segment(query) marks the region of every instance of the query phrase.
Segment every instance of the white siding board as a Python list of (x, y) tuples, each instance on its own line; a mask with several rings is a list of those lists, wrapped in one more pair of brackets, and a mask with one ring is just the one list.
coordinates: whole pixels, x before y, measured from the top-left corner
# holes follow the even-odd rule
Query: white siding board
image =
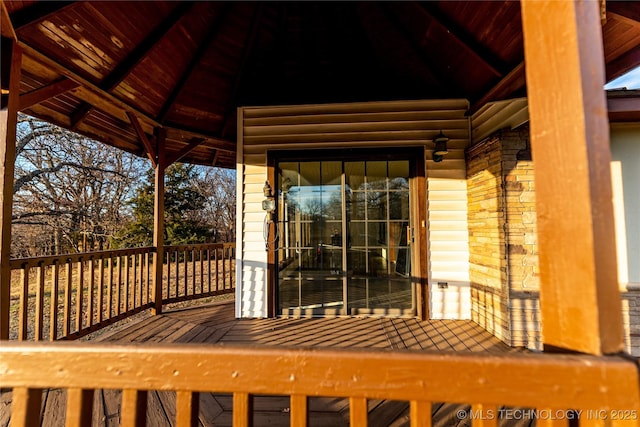
[[(464, 100), (428, 100), (320, 105), (260, 107), (242, 108), (239, 116), (245, 121), (239, 124), (242, 142), (242, 152), (238, 156), (246, 162), (239, 187), (243, 190), (239, 202), (243, 224), (241, 233), (243, 265), (239, 281), (242, 292), (242, 317), (262, 317), (266, 315), (266, 254), (263, 233), (262, 188), (267, 175), (267, 150), (396, 147), (423, 146), (426, 152), (428, 184), (429, 189), (428, 198), (434, 197), (434, 204), (429, 199), (429, 213), (428, 250), (434, 255), (430, 260), (439, 271), (430, 271), (429, 277), (439, 277), (450, 282), (452, 288), (464, 293), (464, 286), (468, 286), (468, 239), (466, 209), (466, 190), (464, 150), (469, 140), (468, 102)], [(448, 145), (450, 152), (441, 163), (432, 162), (433, 140), (441, 130), (450, 138)], [(467, 317), (460, 315), (467, 303), (460, 303), (454, 311), (450, 303), (445, 307), (447, 316)], [(447, 301), (456, 299), (447, 295)]]

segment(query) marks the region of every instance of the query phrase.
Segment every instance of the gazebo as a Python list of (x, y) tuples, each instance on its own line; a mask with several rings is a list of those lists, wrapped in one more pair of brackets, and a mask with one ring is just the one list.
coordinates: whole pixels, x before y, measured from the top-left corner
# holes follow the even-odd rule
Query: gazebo
[[(494, 230), (479, 230), (472, 244), (473, 227), (486, 221), (469, 213), (486, 207), (473, 175), (498, 163), (508, 169), (534, 158), (535, 200), (530, 199), (539, 268), (539, 309), (532, 310), (542, 327), (541, 354), (456, 355), (242, 347), (3, 342), (0, 349), (2, 384), (13, 389), (12, 425), (36, 423), (42, 388), (67, 388), (67, 425), (90, 421), (93, 389), (122, 388), (123, 424), (140, 424), (147, 390), (176, 390), (177, 424), (196, 425), (199, 391), (233, 392), (234, 425), (250, 425), (252, 394), (289, 394), (292, 425), (307, 425), (308, 396), (349, 397), (352, 425), (366, 425), (367, 399), (410, 400), (412, 425), (431, 425), (430, 402), (469, 402), (477, 412), (475, 423), (497, 423), (496, 408), (508, 405), (557, 410), (555, 422), (584, 409), (580, 423), (597, 423), (615, 416), (637, 424), (640, 398), (637, 361), (625, 354), (616, 261), (607, 103), (603, 85), (640, 64), (640, 4), (631, 1), (513, 1), (343, 2), (80, 2), (2, 1), (2, 102), (0, 154), (1, 225), (0, 280), (0, 340), (9, 339), (11, 270), (22, 269), (26, 291), (30, 268), (44, 284), (45, 271), (65, 270), (68, 290), (75, 266), (80, 278), (89, 270), (88, 322), (65, 311), (62, 336), (50, 329), (50, 339), (79, 337), (126, 315), (148, 309), (161, 315), (164, 303), (230, 291), (236, 286), (235, 317), (260, 318), (315, 316), (385, 316), (419, 318), (470, 318), (513, 346), (515, 330), (499, 326), (513, 317), (514, 290), (503, 287), (502, 264), (482, 260), (482, 241), (492, 242)], [(120, 252), (34, 260), (10, 260), (12, 187), (18, 110), (149, 159), (156, 172), (154, 247)], [(166, 247), (163, 240), (164, 172), (175, 161), (237, 169), (238, 184), (237, 242), (217, 247)], [(110, 281), (107, 318), (93, 308), (94, 269), (100, 277), (97, 306), (103, 308), (103, 268), (133, 270), (133, 285), (117, 289), (117, 307), (113, 311)], [(526, 133), (512, 163), (478, 143), (503, 130)], [(162, 289), (167, 275), (181, 262), (194, 273), (181, 298)], [(218, 265), (224, 278), (233, 268), (235, 285), (205, 286), (204, 271), (218, 275)], [(43, 339), (43, 284), (37, 292), (35, 340)], [(637, 120), (637, 98), (629, 97), (615, 114)], [(458, 299), (452, 315), (444, 308), (449, 294)], [(498, 270), (496, 286), (477, 278)], [(21, 318), (21, 338), (27, 338), (26, 307)], [(518, 295), (530, 292), (519, 280)], [(71, 290), (64, 299), (71, 306)]]

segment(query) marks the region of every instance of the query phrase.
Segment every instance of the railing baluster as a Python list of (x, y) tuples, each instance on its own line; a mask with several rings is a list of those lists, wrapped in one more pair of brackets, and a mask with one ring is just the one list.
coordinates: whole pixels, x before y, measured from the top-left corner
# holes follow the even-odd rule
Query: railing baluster
[(432, 427), (432, 403), (427, 401), (410, 401), (410, 427)]
[(196, 253), (195, 250), (190, 250), (191, 260), (191, 264), (192, 272), (191, 270), (192, 288), (191, 295), (194, 295), (196, 292), (196, 261), (195, 257)]
[(124, 312), (127, 312), (129, 309), (130, 284), (130, 276), (129, 272), (130, 266), (130, 255), (126, 254), (124, 257), (124, 279), (123, 283), (124, 289)]
[(92, 419), (93, 400), (94, 390), (88, 389), (69, 388), (67, 391), (66, 416), (65, 425), (67, 427), (79, 427), (91, 425)]
[(172, 251), (170, 250), (166, 250), (165, 254), (166, 258), (167, 270), (167, 278), (166, 293), (167, 299), (172, 297), (171, 296), (172, 281), (171, 274), (171, 267)]
[(70, 333), (71, 321), (72, 281), (72, 264), (68, 259), (65, 264), (66, 281), (65, 284), (64, 309), (64, 315), (63, 336), (67, 337)]
[(473, 404), (471, 407), (471, 411), (470, 415), (473, 427), (498, 427), (498, 417), (499, 419), (498, 407), (495, 405)]
[(35, 426), (40, 425), (40, 416), (42, 393), (42, 389), (34, 389), (22, 387), (15, 387), (12, 394), (11, 411), (11, 426)]
[(95, 275), (94, 258), (89, 256), (89, 273), (88, 296), (87, 319), (87, 327), (92, 327), (93, 323), (94, 316), (93, 316), (95, 301), (94, 302)]
[(43, 337), (44, 309), (44, 295), (45, 273), (42, 261), (37, 266), (36, 276), (37, 288), (36, 286), (35, 326), (35, 330), (34, 339), (37, 341), (41, 341)]
[(197, 427), (199, 424), (198, 418), (199, 410), (199, 393), (188, 391), (176, 391), (176, 427)]
[(131, 427), (144, 426), (146, 423), (147, 397), (147, 391), (128, 389), (122, 391), (122, 404), (120, 426), (125, 427), (129, 426)]
[(219, 250), (217, 247), (214, 249), (215, 259), (215, 275), (216, 291), (219, 291), (219, 261), (218, 254)]
[(204, 280), (204, 260), (203, 258), (204, 252), (202, 248), (199, 248), (198, 251), (199, 256), (200, 272), (200, 292), (201, 294), (205, 293)]
[(206, 251), (207, 261), (207, 292), (211, 292), (211, 249), (207, 249)]
[(76, 306), (76, 311), (75, 315), (76, 325), (76, 331), (79, 332), (82, 330), (83, 308), (83, 301), (84, 279), (84, 263), (82, 258), (80, 258), (77, 263), (77, 283)]
[(184, 296), (188, 296), (189, 295), (188, 290), (188, 277), (187, 273), (188, 267), (188, 251), (185, 249), (182, 250), (183, 254), (183, 258), (184, 278), (184, 282), (183, 280), (184, 286)]
[(133, 267), (133, 275), (132, 298), (132, 305), (134, 309), (139, 306), (138, 301), (138, 268), (137, 264), (138, 260), (138, 253), (134, 253), (131, 255)]
[(226, 247), (223, 246), (222, 253), (222, 267), (223, 285), (223, 289), (227, 289), (226, 267), (226, 265), (227, 254)]
[(20, 295), (20, 304), (19, 325), (18, 340), (26, 340), (28, 332), (28, 311), (29, 289), (29, 267), (27, 264), (23, 264), (21, 271), (21, 279), (22, 289)]
[(97, 306), (98, 306), (97, 319), (98, 323), (102, 323), (103, 319), (103, 313), (104, 307), (103, 309), (104, 297), (104, 263), (105, 261), (103, 257), (98, 258), (99, 266), (98, 271), (99, 277), (98, 283)]
[(352, 397), (349, 399), (350, 405), (350, 426), (352, 427), (367, 426), (368, 413), (367, 402), (367, 398), (356, 397)]
[(57, 340), (58, 316), (58, 304), (59, 282), (59, 267), (58, 260), (54, 260), (52, 265), (51, 272), (51, 295), (50, 318), (50, 332), (49, 336), (51, 341)]
[(122, 274), (122, 255), (117, 256), (117, 267), (116, 272), (117, 270), (116, 291), (116, 314), (118, 317), (121, 313), (121, 296)]
[(233, 408), (232, 423), (233, 427), (252, 427), (253, 423), (253, 418), (252, 397), (249, 393), (241, 392), (235, 392), (233, 395)]
[(290, 425), (293, 427), (306, 427), (308, 424), (308, 400), (307, 396), (301, 395), (290, 395)]

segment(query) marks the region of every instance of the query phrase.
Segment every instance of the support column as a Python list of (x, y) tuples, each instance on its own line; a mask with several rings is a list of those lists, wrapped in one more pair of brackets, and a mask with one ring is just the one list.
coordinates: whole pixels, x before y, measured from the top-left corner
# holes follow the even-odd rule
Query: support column
[(623, 351), (623, 335), (620, 296), (618, 291), (610, 169), (609, 131), (604, 86), (605, 81), (603, 45), (599, 1), (521, 0), (531, 132), (532, 153), (535, 164), (535, 180), (540, 268), (540, 291), (543, 341), (546, 350), (574, 351), (599, 355)]
[[(21, 65), (22, 51), (15, 41), (2, 36), (0, 49), (2, 53), (1, 73), (2, 79), (2, 99), (0, 111), (0, 261), (0, 341), (9, 339), (10, 284), (11, 280), (10, 259), (12, 213), (14, 175), (17, 115), (19, 103), (19, 92), (21, 73)], [(7, 96), (4, 91), (8, 90)]]
[(164, 183), (166, 164), (165, 146), (166, 136), (166, 130), (162, 128), (156, 128), (157, 154), (158, 157), (155, 169), (154, 213), (154, 246), (156, 249), (154, 256), (154, 280), (153, 284), (154, 304), (153, 310), (154, 314), (161, 314), (162, 310), (163, 267), (164, 253), (164, 236), (165, 188)]

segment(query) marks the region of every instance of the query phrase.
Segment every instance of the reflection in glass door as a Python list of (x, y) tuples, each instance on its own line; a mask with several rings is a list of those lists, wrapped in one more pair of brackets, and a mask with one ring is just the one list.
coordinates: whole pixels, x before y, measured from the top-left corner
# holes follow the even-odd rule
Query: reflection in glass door
[(278, 194), (278, 303), (281, 314), (345, 314), (368, 313), (410, 314), (415, 312), (414, 293), (411, 279), (410, 226), (410, 199), (409, 194), (410, 162), (406, 160), (379, 161), (323, 161), (281, 162), (277, 164)]

